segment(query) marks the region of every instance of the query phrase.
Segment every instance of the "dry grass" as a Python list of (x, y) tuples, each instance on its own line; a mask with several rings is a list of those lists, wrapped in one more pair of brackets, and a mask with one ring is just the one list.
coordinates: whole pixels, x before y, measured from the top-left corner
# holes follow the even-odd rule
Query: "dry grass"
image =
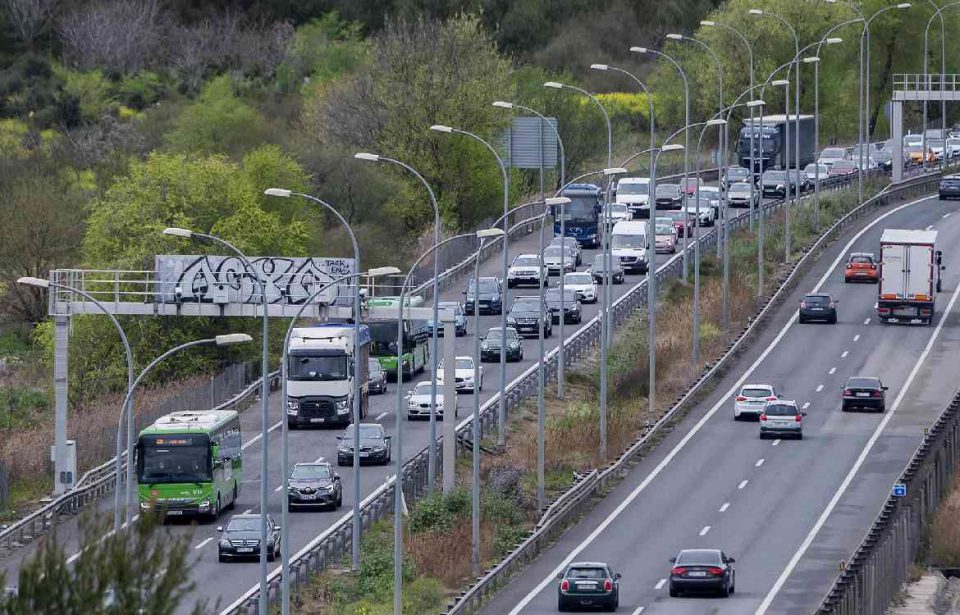
[(931, 562), (935, 565), (943, 567), (960, 567), (960, 489), (954, 488), (946, 499), (942, 502), (933, 519), (931, 539)]
[[(419, 573), (439, 580), (447, 587), (456, 587), (471, 576), (471, 542), (472, 538), (471, 521), (469, 516), (458, 521), (449, 531), (431, 531), (406, 535), (405, 548)], [(495, 529), (489, 524), (481, 524), (481, 561), (489, 560), (493, 553), (493, 538)]]

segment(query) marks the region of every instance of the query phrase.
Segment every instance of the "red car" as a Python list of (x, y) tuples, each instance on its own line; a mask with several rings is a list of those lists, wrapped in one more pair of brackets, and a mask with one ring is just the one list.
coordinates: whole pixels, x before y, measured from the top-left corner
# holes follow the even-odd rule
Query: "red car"
[(688, 224), (689, 216), (685, 215), (683, 211), (665, 211), (663, 212), (657, 211), (658, 217), (671, 218), (674, 226), (677, 232), (678, 237), (683, 237), (685, 232), (687, 237), (692, 237), (694, 224)]
[(857, 174), (857, 165), (852, 161), (838, 161), (832, 164), (828, 173), (828, 177), (848, 176)]
[(686, 195), (691, 196), (697, 192), (698, 188), (704, 186), (703, 180), (695, 177), (691, 178), (682, 179), (680, 185), (681, 189)]
[(879, 283), (879, 271), (875, 257), (873, 253), (859, 252), (855, 252), (850, 254), (848, 262), (844, 271), (845, 283), (849, 283), (855, 281), (864, 281), (874, 283)]

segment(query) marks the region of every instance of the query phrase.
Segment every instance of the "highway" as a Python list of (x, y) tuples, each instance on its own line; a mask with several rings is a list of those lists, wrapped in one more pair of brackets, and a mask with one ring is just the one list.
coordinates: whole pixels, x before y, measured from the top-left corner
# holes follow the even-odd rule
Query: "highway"
[[(607, 497), (486, 605), (485, 614), (557, 612), (556, 574), (570, 561), (606, 561), (622, 576), (619, 611), (629, 613), (814, 613), (837, 573), (839, 563), (855, 550), (922, 437), (923, 426), (931, 425), (957, 389), (956, 357), (960, 348), (958, 317), (951, 310), (960, 291), (960, 255), (951, 247), (960, 244), (960, 215), (956, 204), (933, 197), (888, 210), (877, 223), (866, 221), (827, 250), (746, 351), (715, 387)], [(848, 251), (879, 251), (879, 235), (883, 228), (937, 228), (946, 270), (933, 327), (877, 324), (875, 285), (844, 285), (842, 270)], [(772, 383), (806, 409), (804, 440), (759, 440), (757, 423), (733, 421), (732, 398), (742, 383)], [(727, 599), (710, 596), (668, 597), (669, 559), (683, 548), (715, 548), (736, 559), (736, 593)], [(839, 393), (848, 376), (878, 375), (888, 387), (886, 414), (841, 413)], [(840, 299), (838, 325), (796, 324), (796, 308), (803, 292), (825, 291)]]
[[(218, 563), (216, 523), (202, 523), (196, 527), (191, 543), (198, 559), (191, 578), (198, 589), (193, 596), (208, 599), (210, 606), (226, 606), (258, 582), (258, 565), (254, 562)], [(353, 468), (338, 468), (343, 484), (343, 506), (337, 511), (291, 511), (289, 526), (290, 554), (294, 553), (348, 512), (355, 500), (353, 490)], [(236, 511), (259, 511), (260, 463), (262, 448), (260, 411), (252, 409), (240, 414), (244, 443), (244, 480)], [(335, 463), (338, 429), (326, 430), (291, 430), (289, 439), (290, 463), (324, 459)], [(270, 396), (271, 424), (269, 443), (271, 472), (268, 478), (272, 496), (268, 512), (279, 521), (281, 504), (280, 441), (280, 394), (276, 393)], [(389, 383), (387, 395), (372, 396), (367, 421), (382, 423), (389, 433), (396, 434), (396, 383)], [(429, 423), (425, 421), (408, 422), (404, 434), (404, 457), (411, 457), (428, 445)], [(361, 469), (362, 492), (365, 497), (392, 476), (395, 467), (365, 466)], [(6, 572), (8, 581), (15, 582), (21, 563), (35, 552), (35, 542), (0, 560), (0, 570)], [(524, 344), (524, 361), (506, 365), (508, 383), (538, 360), (536, 339), (525, 339)], [(58, 526), (58, 536), (76, 561), (79, 541), (77, 521), (70, 521)], [(481, 400), (486, 400), (498, 391), (498, 363), (484, 363), (484, 383)], [(531, 233), (510, 242), (510, 258), (522, 253), (536, 253), (539, 233)], [(473, 355), (473, 317), (468, 322), (469, 335), (457, 339), (458, 354)], [(493, 256), (481, 264), (481, 275), (500, 276), (500, 256)], [(628, 275), (624, 284), (612, 286), (614, 299), (644, 279), (644, 275)], [(461, 291), (466, 287), (467, 278), (441, 294), (441, 300), (462, 300)], [(460, 421), (472, 410), (471, 394), (460, 394), (458, 400)], [(536, 287), (508, 289), (505, 305), (509, 308), (512, 296), (537, 293)], [(109, 498), (98, 503), (96, 509), (103, 519), (110, 516), (114, 500)], [(166, 530), (172, 532), (191, 531), (191, 524), (185, 520), (167, 523)], [(485, 315), (481, 317), (481, 335), (488, 327), (499, 326), (499, 316)], [(583, 324), (594, 317), (599, 309), (599, 303), (583, 305)], [(548, 351), (559, 342), (559, 328), (555, 323), (553, 336), (544, 342)], [(412, 381), (407, 381), (402, 385), (409, 391), (415, 382), (429, 379), (429, 369)], [(584, 250), (582, 270), (588, 266), (597, 250)], [(567, 324), (565, 334), (571, 335), (580, 325)], [(672, 255), (658, 255), (658, 262), (662, 263)], [(223, 524), (232, 512), (226, 511), (219, 522)], [(550, 287), (557, 286), (557, 276), (551, 276)], [(270, 566), (271, 570), (280, 565), (278, 561)], [(442, 433), (442, 424), (438, 424), (438, 433)], [(732, 210), (734, 215), (744, 210)], [(549, 386), (556, 387), (555, 379)]]

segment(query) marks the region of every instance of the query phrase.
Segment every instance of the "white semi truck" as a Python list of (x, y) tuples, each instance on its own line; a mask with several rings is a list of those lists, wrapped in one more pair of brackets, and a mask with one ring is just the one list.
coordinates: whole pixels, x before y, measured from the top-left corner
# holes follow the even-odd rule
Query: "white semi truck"
[[(286, 415), (288, 426), (292, 429), (302, 426), (345, 426), (353, 421), (354, 378), (360, 378), (360, 419), (366, 418), (368, 406), (368, 364), (371, 341), (369, 329), (366, 325), (340, 324), (319, 324), (314, 326), (293, 328), (287, 353), (287, 402)], [(360, 335), (360, 356), (355, 358), (354, 335)]]
[(878, 316), (881, 322), (897, 322), (931, 324), (935, 313), (935, 296), (941, 289), (942, 253), (936, 248), (937, 230), (884, 229), (881, 237), (880, 260), (880, 277), (877, 306)]

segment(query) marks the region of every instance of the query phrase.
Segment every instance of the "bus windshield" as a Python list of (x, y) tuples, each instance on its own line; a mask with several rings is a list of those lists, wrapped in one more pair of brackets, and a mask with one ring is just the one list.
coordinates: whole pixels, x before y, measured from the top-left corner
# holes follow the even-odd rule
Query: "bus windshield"
[(140, 453), (137, 461), (138, 469), (138, 481), (142, 484), (175, 483), (195, 483), (210, 482), (212, 478), (209, 438), (204, 434), (146, 435), (140, 438)]
[(347, 379), (347, 358), (345, 354), (331, 355), (304, 355), (294, 354), (289, 357), (288, 371), (288, 379), (299, 381), (338, 381)]
[(570, 197), (572, 201), (564, 206), (564, 218), (568, 220), (597, 220), (597, 200), (593, 197)]

